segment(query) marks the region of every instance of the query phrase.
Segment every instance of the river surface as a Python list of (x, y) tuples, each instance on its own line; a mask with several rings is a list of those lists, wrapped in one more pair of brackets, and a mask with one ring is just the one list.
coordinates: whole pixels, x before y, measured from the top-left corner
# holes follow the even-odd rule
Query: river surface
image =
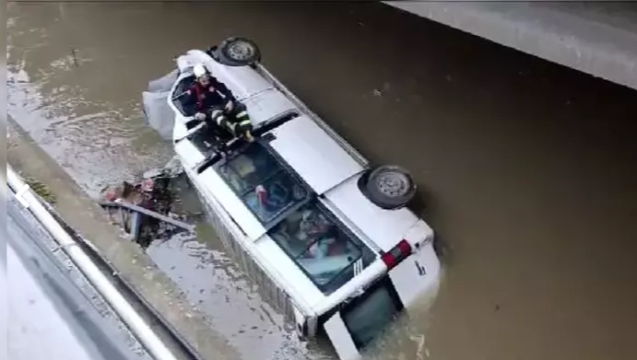
[[(446, 274), (433, 308), (415, 312), (399, 322), (375, 352), (378, 359), (435, 360), (625, 360), (637, 358), (637, 102), (637, 93), (378, 4), (372, 3), (237, 2), (181, 3), (67, 3), (9, 4), (9, 115), (93, 196), (104, 186), (165, 163), (172, 157), (171, 148), (143, 124), (139, 98), (148, 81), (171, 71), (173, 58), (187, 49), (206, 47), (234, 34), (253, 38), (261, 45), (266, 66), (375, 163), (397, 163), (411, 170), (422, 190), (415, 207), (438, 232)], [(261, 301), (253, 286), (206, 227), (202, 225), (198, 239), (177, 238), (151, 246), (149, 254), (209, 316), (210, 325), (225, 335), (246, 359), (278, 359), (329, 358), (329, 353), (300, 343), (282, 321), (282, 317)]]

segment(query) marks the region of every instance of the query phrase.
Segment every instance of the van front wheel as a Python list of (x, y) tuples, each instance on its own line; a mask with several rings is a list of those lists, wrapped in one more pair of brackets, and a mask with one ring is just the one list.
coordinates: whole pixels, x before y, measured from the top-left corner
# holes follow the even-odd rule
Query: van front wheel
[(259, 48), (255, 42), (246, 38), (236, 37), (232, 37), (223, 41), (214, 51), (220, 63), (229, 66), (250, 66), (260, 61), (261, 57), (261, 53)]

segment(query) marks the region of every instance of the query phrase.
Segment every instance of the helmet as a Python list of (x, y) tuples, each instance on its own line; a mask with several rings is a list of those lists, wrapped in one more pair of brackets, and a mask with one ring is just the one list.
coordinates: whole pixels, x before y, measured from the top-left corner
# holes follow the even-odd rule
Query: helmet
[(199, 78), (203, 76), (207, 75), (208, 72), (207, 71), (203, 64), (195, 64), (193, 68), (193, 72), (196, 78)]

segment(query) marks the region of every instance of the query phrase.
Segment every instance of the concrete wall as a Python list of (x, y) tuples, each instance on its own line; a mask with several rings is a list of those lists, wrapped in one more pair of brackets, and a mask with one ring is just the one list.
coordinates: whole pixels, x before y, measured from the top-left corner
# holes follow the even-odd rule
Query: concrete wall
[(572, 2), (555, 3), (551, 2), (439, 2), (388, 1), (384, 3), (513, 48), (632, 88), (637, 90), (637, 3), (618, 3), (598, 2), (594, 3)]

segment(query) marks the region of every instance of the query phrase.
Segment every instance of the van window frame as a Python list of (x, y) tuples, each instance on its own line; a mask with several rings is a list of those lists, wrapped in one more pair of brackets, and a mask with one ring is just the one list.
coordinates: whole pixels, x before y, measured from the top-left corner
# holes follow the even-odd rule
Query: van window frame
[[(236, 151), (231, 156), (222, 159), (213, 165), (214, 170), (224, 182), (233, 192), (237, 196), (241, 202), (255, 217), (267, 231), (276, 226), (282, 220), (299, 208), (311, 201), (315, 194), (309, 186), (292, 170), (290, 166), (281, 159), (266, 142), (261, 139), (256, 139), (251, 143), (247, 143)], [(249, 194), (251, 190), (244, 190), (244, 192), (239, 192), (228, 180), (222, 172), (220, 168), (226, 165), (245, 153), (251, 146), (257, 146), (275, 161), (279, 168), (277, 171), (271, 174), (261, 182), (269, 180), (282, 173), (284, 173), (292, 179), (296, 184), (300, 186), (306, 191), (306, 195), (303, 200), (286, 207), (270, 218), (266, 222), (245, 202), (244, 197)]]
[[(326, 206), (320, 201), (320, 197), (294, 170), (285, 160), (281, 158), (271, 146), (264, 139), (258, 138), (254, 142), (246, 144), (236, 151), (231, 156), (222, 159), (212, 166), (215, 171), (242, 203), (266, 229), (266, 233), (287, 256), (322, 293), (327, 296), (350, 281), (353, 277), (346, 280), (337, 288), (329, 289), (332, 284), (339, 279), (359, 261), (363, 260), (363, 271), (380, 256), (358, 236)], [(272, 230), (293, 214), (300, 209), (310, 205), (315, 207), (340, 231), (347, 237), (348, 241), (360, 249), (361, 255), (342, 269), (325, 284), (320, 284), (298, 260), (297, 258), (309, 250), (311, 246), (315, 244), (317, 240), (313, 241), (298, 255), (291, 254), (272, 234)], [(266, 222), (245, 202), (244, 198), (250, 191), (239, 192), (228, 180), (224, 174), (220, 171), (220, 167), (224, 166), (246, 152), (250, 146), (258, 146), (277, 163), (280, 168), (274, 173), (269, 175), (266, 179), (271, 179), (282, 172), (289, 176), (307, 192), (305, 199), (285, 208)], [(369, 259), (365, 259), (366, 255), (369, 255)]]
[[(325, 205), (321, 203), (318, 196), (314, 196), (308, 201), (302, 205), (288, 212), (286, 217), (281, 218), (277, 223), (267, 230), (267, 234), (274, 242), (281, 249), (324, 295), (328, 296), (332, 293), (340, 288), (356, 276), (350, 278), (345, 281), (335, 288), (330, 287), (337, 281), (359, 261), (363, 260), (363, 270), (378, 259), (378, 255), (334, 214)], [(272, 236), (272, 230), (294, 212), (307, 205), (313, 206), (323, 213), (334, 226), (346, 236), (348, 241), (352, 242), (360, 251), (360, 256), (350, 262), (335, 275), (325, 284), (320, 284), (298, 260), (299, 257), (307, 252), (320, 239), (316, 239), (311, 242), (298, 254), (293, 254), (278, 241), (276, 236)], [(369, 262), (365, 262), (365, 257), (367, 251), (370, 256)]]

